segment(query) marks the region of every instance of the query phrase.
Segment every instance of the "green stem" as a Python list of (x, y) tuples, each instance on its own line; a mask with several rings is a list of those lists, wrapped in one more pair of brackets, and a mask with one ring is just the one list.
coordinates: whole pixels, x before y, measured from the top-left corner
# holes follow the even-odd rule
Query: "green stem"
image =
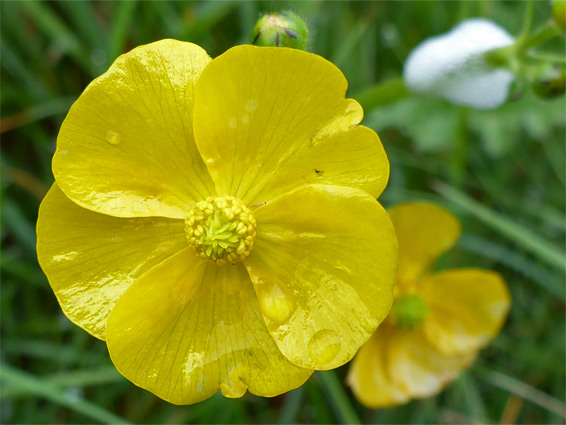
[(528, 55), (529, 58), (535, 61), (546, 62), (550, 62), (563, 65), (566, 65), (566, 57), (550, 53), (530, 52)]
[(321, 381), (323, 390), (332, 401), (333, 403), (333, 407), (343, 423), (346, 424), (362, 424), (357, 414), (349, 400), (343, 388), (334, 371), (330, 370), (331, 371), (319, 371), (317, 374)]
[(281, 409), (281, 415), (277, 423), (280, 424), (286, 424), (297, 423), (297, 417), (299, 413), (304, 396), (304, 387), (300, 387), (295, 390), (290, 392), (285, 396), (285, 400)]
[(553, 21), (549, 21), (548, 23), (541, 27), (533, 33), (529, 35), (519, 37), (515, 44), (517, 53), (520, 55), (524, 55), (531, 48), (539, 46), (545, 43), (560, 34), (559, 29)]
[(521, 31), (521, 37), (527, 36), (531, 30), (532, 26), (533, 17), (534, 11), (534, 0), (527, 0), (526, 4), (525, 5), (525, 12), (522, 30)]
[(371, 87), (361, 92), (356, 93), (353, 97), (359, 102), (365, 111), (368, 111), (394, 102), (408, 96), (409, 92), (405, 85), (404, 81), (402, 77), (397, 77)]
[(450, 166), (452, 184), (459, 189), (463, 188), (466, 177), (466, 166), (467, 168), (466, 160), (468, 156), (468, 108), (462, 107), (457, 110), (457, 124), (455, 137), (454, 150), (452, 155), (451, 168)]
[(518, 37), (513, 45), (493, 50), (489, 52), (485, 55), (487, 62), (496, 67), (504, 67), (516, 72), (520, 69), (520, 60), (525, 58), (529, 53), (532, 48), (540, 46), (560, 34), (559, 29), (553, 21), (549, 21), (532, 34), (528, 35), (522, 35)]

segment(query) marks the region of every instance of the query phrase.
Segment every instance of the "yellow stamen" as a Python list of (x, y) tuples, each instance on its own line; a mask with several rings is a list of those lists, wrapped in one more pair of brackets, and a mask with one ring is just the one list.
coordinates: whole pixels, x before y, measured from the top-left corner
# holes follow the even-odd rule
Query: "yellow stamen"
[(189, 213), (185, 221), (185, 231), (188, 242), (201, 257), (210, 259), (219, 265), (233, 264), (243, 260), (248, 256), (252, 249), (256, 234), (256, 222), (251, 210), (244, 205), (241, 201), (233, 197), (211, 197), (197, 203)]

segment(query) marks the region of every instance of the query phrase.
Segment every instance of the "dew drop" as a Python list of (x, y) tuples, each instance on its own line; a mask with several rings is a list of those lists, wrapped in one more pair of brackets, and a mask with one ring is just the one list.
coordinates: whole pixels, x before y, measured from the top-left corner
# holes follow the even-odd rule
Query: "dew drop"
[(242, 397), (245, 393), (247, 389), (247, 385), (241, 377), (245, 375), (243, 368), (241, 366), (230, 368), (227, 376), (223, 377), (223, 381), (220, 385), (220, 388), (222, 395), (228, 398), (238, 398)]
[(185, 374), (189, 376), (193, 374), (203, 368), (204, 364), (205, 352), (189, 352), (183, 366)]
[(107, 132), (106, 139), (110, 144), (115, 145), (119, 144), (121, 140), (121, 136), (117, 133), (113, 131), (110, 130)]
[(318, 366), (323, 367), (335, 359), (340, 351), (341, 345), (341, 339), (335, 331), (327, 329), (316, 332), (311, 338), (307, 345), (307, 349), (311, 358), (314, 363), (318, 364)]
[(232, 118), (228, 121), (228, 125), (232, 128), (236, 128), (237, 126), (237, 120), (236, 118)]
[(251, 112), (256, 110), (258, 106), (258, 102), (256, 100), (252, 99), (251, 99), (247, 102), (246, 107), (247, 111)]
[(242, 122), (245, 124), (249, 123), (249, 115), (247, 114), (242, 117)]
[(256, 286), (256, 290), (261, 311), (263, 315), (277, 325), (281, 325), (288, 321), (296, 309), (296, 303), (294, 297), (290, 294), (286, 293), (280, 285), (270, 280), (260, 279)]

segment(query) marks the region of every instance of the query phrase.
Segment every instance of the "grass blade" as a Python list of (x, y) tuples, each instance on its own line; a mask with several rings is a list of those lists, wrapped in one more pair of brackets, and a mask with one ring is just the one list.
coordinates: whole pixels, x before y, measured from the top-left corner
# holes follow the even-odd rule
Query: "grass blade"
[(79, 40), (75, 35), (57, 15), (47, 3), (49, 2), (29, 1), (19, 3), (31, 16), (40, 29), (58, 45), (62, 49), (69, 52), (71, 56), (81, 64), (85, 71), (92, 76), (96, 76), (92, 63), (89, 58)]
[(495, 386), (510, 392), (541, 407), (558, 415), (563, 418), (566, 418), (566, 405), (559, 400), (523, 382), (499, 372), (483, 368), (480, 371), (480, 376), (487, 382)]
[(65, 97), (55, 98), (33, 106), (28, 109), (11, 116), (0, 118), (0, 134), (8, 131), (54, 115), (66, 113), (76, 98), (75, 96), (67, 96)]
[(110, 41), (110, 46), (108, 56), (110, 63), (114, 61), (123, 51), (128, 35), (128, 29), (131, 24), (137, 4), (137, 1), (124, 1), (115, 3), (114, 17)]
[(2, 220), (7, 229), (11, 231), (22, 246), (26, 248), (28, 252), (35, 256), (36, 246), (36, 237), (34, 228), (26, 218), (18, 205), (10, 199), (3, 199), (2, 216)]
[(27, 392), (28, 395), (41, 397), (60, 405), (66, 407), (93, 419), (98, 422), (108, 424), (130, 424), (126, 420), (88, 401), (76, 398), (66, 393), (58, 386), (45, 381), (19, 369), (4, 363), (0, 364), (0, 379), (13, 388)]
[(488, 208), (461, 192), (443, 183), (437, 182), (433, 188), (438, 192), (444, 196), (455, 205), (473, 215), (479, 219), (494, 230), (500, 233), (549, 264), (554, 266), (563, 271), (566, 271), (566, 254), (557, 247), (546, 241), (522, 226), (513, 222), (508, 218), (504, 217)]
[(73, 2), (65, 1), (60, 1), (59, 4), (65, 11), (76, 33), (80, 34), (85, 41), (89, 44), (91, 48), (96, 49), (104, 50), (107, 42), (107, 34), (105, 30), (98, 22), (94, 15), (95, 15), (96, 4), (92, 2), (80, 1)]
[[(1, 40), (2, 58), (2, 66), (6, 69), (6, 74), (11, 76), (21, 87), (19, 95), (24, 101), (26, 96), (36, 101), (43, 101), (53, 96), (54, 94), (51, 88), (41, 83), (41, 79), (36, 75), (33, 72), (20, 57), (16, 47), (11, 46), (7, 40)], [(3, 91), (6, 89), (3, 86)]]
[(100, 365), (105, 363), (110, 363), (108, 358), (91, 351), (86, 352), (74, 345), (63, 345), (53, 342), (43, 340), (31, 339), (26, 339), (21, 338), (3, 338), (2, 343), (2, 349), (4, 353), (12, 354), (31, 357), (37, 359), (47, 360), (58, 364), (75, 365), (79, 364), (96, 365)]
[(227, 2), (203, 2), (199, 4), (198, 13), (197, 18), (187, 23), (184, 30), (180, 35), (180, 39), (186, 41), (194, 41), (208, 30), (215, 24), (231, 12), (236, 6), (236, 2), (229, 1)]
[[(114, 367), (105, 367), (94, 370), (74, 371), (62, 373), (42, 378), (45, 382), (62, 387), (84, 387), (118, 382), (122, 382), (126, 379), (120, 375)], [(0, 395), (0, 400), (19, 397), (28, 395), (27, 389), (19, 388), (7, 388)]]
[(504, 246), (495, 243), (487, 239), (472, 235), (464, 234), (456, 244), (464, 250), (495, 261), (509, 267), (535, 282), (561, 300), (565, 300), (566, 294), (562, 279), (550, 273), (540, 265), (509, 249)]

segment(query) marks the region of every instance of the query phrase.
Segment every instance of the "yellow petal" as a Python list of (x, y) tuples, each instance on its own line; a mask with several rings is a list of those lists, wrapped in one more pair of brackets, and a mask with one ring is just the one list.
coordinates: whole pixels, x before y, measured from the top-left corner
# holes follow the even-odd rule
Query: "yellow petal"
[(319, 56), (294, 49), (247, 46), (236, 46), (212, 61), (203, 73), (195, 88), (195, 120), (194, 127), (196, 143), (215, 182), (217, 192), (222, 195), (233, 195), (251, 204), (267, 201), (302, 184), (315, 181), (322, 184), (345, 184), (363, 189), (377, 197), (385, 187), (389, 173), (389, 164), (378, 136), (368, 128), (352, 128), (361, 121), (363, 114), (358, 102), (344, 97), (348, 83), (338, 68)]
[(460, 235), (461, 225), (455, 216), (443, 208), (427, 203), (416, 202), (396, 205), (388, 211), (396, 231), (399, 244), (399, 281), (401, 285), (413, 283), (423, 276), (440, 256), (455, 244)]
[(282, 356), (266, 329), (248, 275), (242, 265), (220, 266), (198, 257), (190, 247), (148, 272), (134, 283), (118, 302), (110, 317), (107, 329), (107, 340), (110, 356), (120, 372), (134, 383), (175, 404), (190, 404), (206, 399), (220, 390), (227, 397), (241, 397), (248, 389), (256, 395), (274, 396), (302, 385), (312, 372), (293, 365)]
[(72, 107), (61, 128), (57, 141), (57, 149), (53, 161), (53, 170), (57, 182), (66, 195), (79, 205), (98, 212), (121, 217), (156, 216), (184, 218), (187, 210), (195, 200), (204, 199), (215, 190), (194, 142), (192, 126), (194, 84), (210, 59), (204, 50), (194, 44), (172, 40), (164, 40), (136, 48), (118, 58), (107, 72), (92, 82)]
[(419, 290), (429, 306), (431, 312), (423, 325), (428, 338), (438, 349), (447, 354), (462, 353), (476, 350), (486, 345), (499, 331), (506, 317), (510, 307), (510, 295), (505, 283), (499, 274), (489, 271), (474, 269), (460, 269), (436, 273), (421, 282)]
[(337, 367), (350, 360), (359, 348), (371, 335), (390, 310), (397, 265), (397, 246), (393, 229), (386, 213), (375, 199), (361, 190), (338, 186), (309, 185), (298, 189), (256, 208), (257, 232), (256, 241), (249, 257), (244, 261), (252, 280), (266, 324), (282, 353), (293, 363), (303, 367), (323, 370)]
[(389, 359), (389, 372), (394, 380), (394, 384), (399, 390), (404, 392), (412, 398), (419, 398), (428, 397), (436, 394), (442, 390), (444, 386), (459, 376), (475, 359), (475, 352), (463, 355), (445, 355), (438, 351), (427, 339), (421, 330), (410, 331), (397, 328), (394, 336), (387, 341), (387, 347)]
[(405, 403), (410, 400), (410, 395), (398, 386), (391, 375), (389, 364), (394, 359), (389, 359), (389, 352), (387, 348), (394, 331), (387, 323), (383, 323), (376, 332), (359, 351), (352, 362), (348, 373), (347, 382), (352, 388), (354, 394), (359, 401), (367, 407), (372, 408), (389, 407)]
[(186, 247), (183, 221), (161, 218), (118, 218), (92, 212), (78, 206), (69, 200), (55, 183), (40, 206), (37, 228), (37, 248), (39, 263), (46, 274), (64, 312), (70, 320), (98, 338), (104, 339), (107, 319), (115, 303), (135, 279), (153, 266)]

